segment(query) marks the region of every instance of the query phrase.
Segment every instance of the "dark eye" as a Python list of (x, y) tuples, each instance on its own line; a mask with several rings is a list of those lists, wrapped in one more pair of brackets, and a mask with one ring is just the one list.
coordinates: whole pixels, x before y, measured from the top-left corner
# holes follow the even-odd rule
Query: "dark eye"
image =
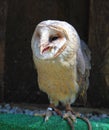
[(37, 32), (36, 35), (39, 39), (40, 37), (40, 33)]
[(57, 36), (53, 36), (55, 37), (50, 37), (49, 39), (49, 43), (50, 42), (57, 40), (59, 37)]

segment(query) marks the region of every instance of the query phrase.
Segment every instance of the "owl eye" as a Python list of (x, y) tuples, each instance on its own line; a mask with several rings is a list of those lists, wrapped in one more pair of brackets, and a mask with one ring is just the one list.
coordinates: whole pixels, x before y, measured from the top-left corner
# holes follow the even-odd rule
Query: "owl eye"
[(56, 36), (53, 36), (49, 38), (49, 42), (51, 42), (56, 40), (60, 37)]
[(39, 39), (40, 37), (40, 33), (37, 32), (36, 35)]

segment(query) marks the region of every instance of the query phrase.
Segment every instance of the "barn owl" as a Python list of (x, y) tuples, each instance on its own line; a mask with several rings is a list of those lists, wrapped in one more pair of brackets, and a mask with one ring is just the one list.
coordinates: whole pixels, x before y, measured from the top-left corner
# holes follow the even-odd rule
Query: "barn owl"
[[(47, 20), (41, 22), (37, 25), (32, 37), (31, 46), (33, 54), (33, 58), (38, 75), (38, 78), (39, 88), (48, 95), (48, 96), (50, 103), (49, 111), (53, 109), (57, 110), (56, 108), (60, 101), (65, 107), (67, 112), (72, 111), (71, 106), (72, 102), (73, 104), (79, 95), (83, 95), (83, 97), (85, 97), (89, 82), (88, 77), (89, 79), (89, 72), (91, 67), (90, 64), (90, 51), (85, 43), (81, 40), (80, 39), (78, 34), (74, 27), (68, 23), (64, 21), (52, 20)], [(72, 114), (69, 114), (71, 119), (72, 119)]]

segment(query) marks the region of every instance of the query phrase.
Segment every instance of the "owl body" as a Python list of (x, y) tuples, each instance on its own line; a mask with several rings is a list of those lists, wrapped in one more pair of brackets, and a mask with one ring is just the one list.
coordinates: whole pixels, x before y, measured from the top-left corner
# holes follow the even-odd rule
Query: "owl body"
[(54, 105), (57, 106), (59, 102), (66, 104), (68, 102), (73, 103), (75, 101), (77, 93), (78, 93), (78, 85), (75, 80), (76, 80), (76, 76), (73, 72), (72, 74), (72, 68), (75, 68), (71, 64), (65, 61), (57, 60), (59, 61), (53, 60), (49, 61), (45, 61), (37, 59), (38, 60), (34, 60), (35, 63), (37, 67), (38, 77), (38, 81), (40, 89), (46, 93), (50, 99), (50, 103), (56, 104)]
[(84, 45), (83, 49), (81, 44), (80, 39), (76, 31), (71, 25), (67, 23), (62, 21), (48, 20), (49, 21), (44, 21), (38, 24), (33, 35), (32, 40), (32, 44), (33, 58), (38, 74), (38, 78), (39, 88), (47, 94), (50, 100), (50, 103), (54, 104), (56, 107), (60, 101), (64, 105), (70, 104), (74, 103), (74, 102), (81, 91), (84, 90), (86, 91), (88, 87), (88, 81), (90, 66), (90, 52), (87, 47), (83, 42), (82, 44)]

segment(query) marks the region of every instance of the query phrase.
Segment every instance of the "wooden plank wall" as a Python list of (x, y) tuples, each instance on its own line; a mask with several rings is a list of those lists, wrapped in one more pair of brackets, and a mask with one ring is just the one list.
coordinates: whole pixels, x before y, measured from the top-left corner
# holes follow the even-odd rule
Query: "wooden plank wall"
[[(89, 92), (89, 96), (90, 102), (91, 102), (93, 106), (102, 106), (109, 107), (109, 1), (107, 0), (90, 0), (90, 9), (89, 26), (89, 45), (91, 49), (92, 53), (92, 64), (91, 79)], [(93, 93), (93, 97), (92, 99), (92, 95)]]
[(8, 102), (30, 102), (41, 103), (45, 103), (48, 101), (46, 96), (41, 92), (38, 89), (36, 72), (34, 68), (32, 57), (31, 48), (31, 38), (36, 25), (41, 21), (44, 20), (51, 19), (55, 19), (64, 20), (70, 23), (76, 28), (80, 35), (83, 39), (87, 40), (88, 34), (88, 1), (86, 0), (71, 0), (65, 1), (53, 0), (23, 0), (19, 2), (19, 0), (9, 0), (8, 3), (7, 25), (6, 37), (5, 54), (5, 100)]
[(4, 97), (4, 83), (3, 79), (4, 73), (4, 65), (5, 59), (4, 61), (5, 53), (5, 42), (6, 38), (5, 40), (6, 26), (7, 12), (8, 5), (7, 7), (7, 1), (5, 0), (1, 1), (3, 0), (0, 0), (0, 102), (3, 101)]
[[(40, 92), (36, 83), (37, 79), (36, 73), (34, 69), (32, 58), (30, 45), (31, 37), (35, 27), (38, 22), (47, 19), (57, 19), (64, 20), (72, 24), (77, 30), (80, 35), (84, 40), (89, 41), (89, 45), (92, 52), (92, 67), (90, 79), (90, 85), (88, 93), (88, 101), (91, 106), (100, 106), (109, 107), (109, 93), (108, 95), (109, 89), (109, 0), (103, 0), (90, 0), (90, 13), (89, 10), (89, 3), (85, 0), (80, 1), (78, 0), (71, 0), (65, 1), (53, 0), (55, 1), (47, 0), (23, 0), (19, 2), (19, 0), (10, 0), (7, 4), (7, 0), (0, 0), (0, 101), (3, 101), (4, 96), (6, 101), (19, 102), (23, 101), (24, 102), (32, 102), (41, 103), (46, 102), (47, 96)], [(4, 80), (5, 82), (5, 94), (4, 91)], [(89, 29), (88, 27), (88, 20), (89, 21)], [(90, 33), (88, 35), (88, 28)]]
[[(89, 10), (89, 3), (85, 0), (80, 1), (78, 0), (71, 0), (65, 1), (53, 0), (55, 1), (47, 0), (23, 0), (19, 2), (19, 0), (9, 0), (7, 4), (7, 0), (0, 0), (0, 98), (1, 102), (5, 96), (5, 101), (22, 102), (20, 101), (27, 102), (32, 102), (41, 103), (46, 102), (47, 96), (46, 96), (38, 90), (38, 86), (36, 82), (37, 78), (36, 73), (34, 69), (32, 58), (30, 45), (31, 37), (35, 27), (38, 22), (47, 19), (57, 19), (64, 20), (72, 24), (77, 30), (80, 35), (84, 40), (89, 41), (89, 45), (92, 52), (92, 67), (90, 81), (90, 85), (88, 93), (88, 101), (91, 106), (102, 106), (109, 107), (109, 93), (108, 95), (109, 89), (109, 0), (103, 0), (90, 0), (90, 13)], [(4, 80), (5, 82), (5, 94), (4, 91)], [(89, 38), (88, 35), (88, 28), (89, 30)], [(89, 22), (89, 29), (88, 26), (88, 20)], [(8, 9), (8, 14), (7, 12)]]

